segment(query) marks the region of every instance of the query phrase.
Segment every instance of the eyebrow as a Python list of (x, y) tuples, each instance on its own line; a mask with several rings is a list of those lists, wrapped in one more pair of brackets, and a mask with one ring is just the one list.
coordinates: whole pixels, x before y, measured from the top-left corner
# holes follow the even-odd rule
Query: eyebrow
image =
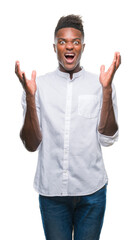
[[(56, 40), (65, 40), (67, 39), (61, 37)], [(77, 40), (77, 39), (81, 41), (81, 38), (77, 38), (79, 37), (71, 39), (73, 40)]]

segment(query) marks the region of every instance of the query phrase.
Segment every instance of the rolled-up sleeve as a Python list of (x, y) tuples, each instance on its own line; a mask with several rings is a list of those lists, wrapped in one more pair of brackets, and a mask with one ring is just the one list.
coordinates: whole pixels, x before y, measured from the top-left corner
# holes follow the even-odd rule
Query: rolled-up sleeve
[(108, 136), (98, 133), (99, 140), (101, 145), (105, 147), (106, 147), (110, 146), (114, 144), (114, 142), (118, 140), (119, 131), (118, 131), (112, 136)]
[[(98, 137), (99, 141), (102, 146), (106, 147), (110, 146), (114, 144), (114, 142), (118, 140), (119, 132), (119, 130), (117, 130), (117, 132), (112, 136), (107, 136), (100, 133), (99, 132), (98, 130)], [(117, 124), (118, 126), (118, 110), (117, 103), (116, 92), (114, 84), (112, 84), (112, 98), (113, 106), (115, 117)], [(100, 121), (100, 117), (99, 115), (99, 119)]]

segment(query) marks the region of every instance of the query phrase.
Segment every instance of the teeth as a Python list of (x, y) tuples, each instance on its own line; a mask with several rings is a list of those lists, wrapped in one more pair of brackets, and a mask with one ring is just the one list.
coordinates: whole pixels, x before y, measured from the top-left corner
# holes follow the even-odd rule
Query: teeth
[(70, 54), (65, 54), (65, 56), (74, 56), (74, 54), (72, 54), (68, 53)]

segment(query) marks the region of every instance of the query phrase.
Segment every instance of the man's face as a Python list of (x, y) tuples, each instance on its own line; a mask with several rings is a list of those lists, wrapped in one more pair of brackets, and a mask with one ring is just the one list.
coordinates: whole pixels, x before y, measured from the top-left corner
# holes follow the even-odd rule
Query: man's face
[(81, 31), (77, 30), (79, 29), (71, 28), (63, 28), (59, 30), (58, 29), (57, 35), (56, 33), (54, 48), (55, 52), (56, 52), (60, 70), (64, 72), (76, 72), (80, 71), (80, 61), (82, 53), (84, 49), (83, 38)]

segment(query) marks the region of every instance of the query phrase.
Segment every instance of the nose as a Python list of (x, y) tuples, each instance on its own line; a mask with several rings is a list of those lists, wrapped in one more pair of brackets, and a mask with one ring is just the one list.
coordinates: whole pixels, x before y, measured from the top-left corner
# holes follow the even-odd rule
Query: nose
[(73, 48), (73, 43), (71, 42), (67, 42), (66, 47), (67, 50), (72, 50)]

